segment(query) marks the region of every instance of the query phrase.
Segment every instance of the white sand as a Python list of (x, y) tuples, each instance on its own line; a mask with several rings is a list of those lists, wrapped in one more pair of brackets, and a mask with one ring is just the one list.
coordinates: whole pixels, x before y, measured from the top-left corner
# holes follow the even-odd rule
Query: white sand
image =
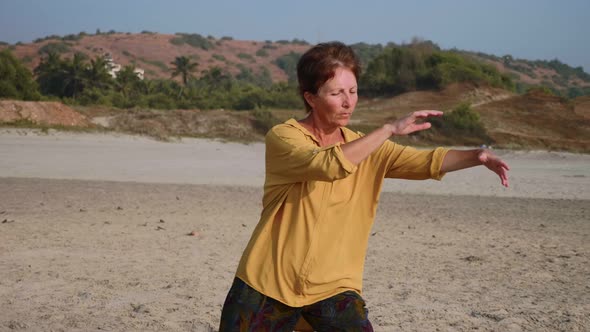
[[(264, 181), (264, 145), (260, 143), (253, 144), (225, 143), (217, 141), (196, 139), (184, 139), (175, 143), (160, 142), (144, 137), (121, 135), (81, 134), (64, 133), (36, 134), (30, 130), (2, 129), (0, 133), (0, 177), (34, 177), (54, 179), (125, 181), (148, 183), (172, 183), (251, 186), (260, 187)], [(511, 189), (506, 189), (499, 185), (499, 179), (483, 167), (479, 167), (447, 175), (443, 181), (422, 181), (386, 180), (383, 191), (429, 194), (443, 194), (547, 198), (590, 199), (590, 155), (558, 152), (542, 152), (496, 151), (512, 168), (510, 175)]]

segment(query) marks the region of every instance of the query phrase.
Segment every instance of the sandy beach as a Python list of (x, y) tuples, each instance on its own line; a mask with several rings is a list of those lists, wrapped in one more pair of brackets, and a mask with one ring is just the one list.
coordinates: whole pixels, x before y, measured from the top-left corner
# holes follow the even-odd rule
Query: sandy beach
[[(264, 144), (248, 145), (187, 138), (171, 144), (137, 136), (53, 132), (45, 134), (25, 129), (0, 129), (0, 331), (217, 331), (221, 308), (241, 253), (259, 217), (264, 176)], [(511, 188), (502, 188), (496, 176), (480, 167), (448, 175), (441, 182), (386, 180), (370, 242), (365, 266), (364, 295), (375, 331), (589, 331), (590, 322), (590, 155), (536, 151), (495, 151), (511, 165)]]

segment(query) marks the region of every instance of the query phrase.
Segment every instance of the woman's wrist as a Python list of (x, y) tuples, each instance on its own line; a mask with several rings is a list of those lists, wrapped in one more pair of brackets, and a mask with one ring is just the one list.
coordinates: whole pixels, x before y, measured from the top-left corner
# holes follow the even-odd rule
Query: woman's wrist
[(382, 126), (382, 128), (383, 130), (388, 133), (388, 138), (395, 135), (394, 130), (394, 126), (389, 123), (387, 123)]
[(488, 150), (484, 148), (480, 148), (476, 150), (476, 157), (482, 166), (487, 158), (488, 152)]

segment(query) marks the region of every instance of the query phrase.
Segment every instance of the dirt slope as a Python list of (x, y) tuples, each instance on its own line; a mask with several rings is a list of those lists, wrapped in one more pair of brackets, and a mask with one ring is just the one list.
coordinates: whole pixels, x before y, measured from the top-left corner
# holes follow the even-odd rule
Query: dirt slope
[(590, 119), (590, 96), (584, 96), (576, 98), (573, 102), (574, 108), (574, 112), (579, 115), (587, 119)]
[[(590, 98), (585, 97), (576, 99), (573, 103), (558, 97), (537, 92), (521, 95), (517, 95), (500, 89), (462, 84), (454, 84), (439, 92), (433, 91), (424, 91), (410, 92), (391, 98), (385, 98), (360, 101), (353, 125), (359, 125), (362, 131), (367, 124), (378, 126), (388, 119), (398, 118), (414, 110), (429, 109), (449, 111), (461, 102), (469, 102), (480, 115), (493, 144), (499, 147), (516, 148), (535, 148), (590, 152)], [(427, 136), (430, 143), (449, 143), (445, 140), (437, 141), (437, 136)], [(409, 139), (399, 139), (404, 143), (419, 143), (416, 136)]]
[(0, 123), (11, 123), (23, 121), (27, 121), (39, 125), (62, 126), (89, 127), (90, 123), (86, 117), (69, 107), (59, 102), (34, 102), (7, 100), (0, 100)]
[(485, 104), (476, 108), (479, 112), (490, 136), (495, 140), (497, 144), (516, 147), (520, 145), (532, 147), (563, 150), (584, 151), (588, 152), (590, 148), (590, 118), (584, 117), (576, 112), (572, 104), (558, 97), (537, 92), (527, 94)]

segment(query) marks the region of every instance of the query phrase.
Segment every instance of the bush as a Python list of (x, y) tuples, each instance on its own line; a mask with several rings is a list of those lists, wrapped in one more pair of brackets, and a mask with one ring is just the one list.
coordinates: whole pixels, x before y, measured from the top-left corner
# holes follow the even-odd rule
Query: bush
[(292, 44), (297, 45), (308, 45), (310, 44), (306, 41), (301, 39), (294, 38), (291, 42)]
[(33, 79), (31, 72), (8, 50), (0, 51), (0, 98), (10, 98), (26, 100), (39, 100), (41, 96), (39, 95), (37, 83)]
[(484, 83), (513, 90), (514, 86), (510, 77), (499, 73), (494, 67), (472, 60), (456, 52), (450, 51), (438, 51), (435, 47), (426, 45), (411, 45), (404, 47), (388, 47), (368, 64), (366, 72), (361, 79), (360, 86), (365, 94), (375, 96), (392, 95), (418, 89), (441, 89), (453, 82), (463, 82)]
[(557, 94), (547, 86), (531, 86), (526, 90), (526, 94), (533, 94), (538, 93), (547, 95), (554, 96)]
[(267, 57), (269, 55), (267, 51), (263, 48), (260, 49), (255, 52), (256, 56), (261, 57)]
[(484, 127), (481, 122), (479, 114), (472, 110), (469, 104), (464, 103), (459, 105), (451, 112), (446, 116), (446, 121), (450, 127), (459, 131), (465, 131), (471, 133), (476, 133), (484, 131)]
[(218, 54), (214, 54), (213, 53), (212, 58), (222, 62), (226, 62), (228, 60), (222, 55)]
[(166, 109), (168, 110), (176, 108), (176, 105), (174, 100), (169, 96), (163, 93), (158, 93), (151, 95), (147, 95), (149, 96), (145, 97), (147, 104), (148, 107), (155, 109)]
[(290, 82), (295, 82), (297, 78), (296, 70), (297, 64), (301, 56), (301, 54), (291, 51), (291, 52), (280, 57), (275, 60), (275, 64), (280, 68), (286, 73), (288, 77)]
[(38, 54), (42, 55), (51, 53), (60, 54), (70, 51), (70, 47), (66, 43), (60, 42), (50, 42), (43, 46), (39, 49)]
[(255, 109), (252, 113), (254, 120), (254, 125), (257, 130), (262, 134), (266, 134), (272, 127), (280, 123), (280, 121), (276, 118), (273, 115), (269, 110), (265, 109)]
[(237, 57), (243, 60), (246, 60), (251, 62), (255, 62), (255, 60), (252, 55), (245, 53), (239, 53), (238, 52)]
[(445, 113), (442, 118), (432, 118), (427, 121), (432, 122), (432, 126), (445, 135), (452, 137), (463, 137), (471, 143), (489, 143), (490, 139), (487, 134), (483, 124), (478, 113), (472, 110), (471, 106), (465, 102), (458, 105), (450, 112)]
[(178, 45), (187, 44), (191, 46), (196, 48), (200, 48), (204, 50), (208, 50), (214, 48), (214, 45), (206, 38), (198, 34), (186, 34), (180, 33), (176, 35), (179, 37), (172, 38), (170, 41), (171, 44)]

